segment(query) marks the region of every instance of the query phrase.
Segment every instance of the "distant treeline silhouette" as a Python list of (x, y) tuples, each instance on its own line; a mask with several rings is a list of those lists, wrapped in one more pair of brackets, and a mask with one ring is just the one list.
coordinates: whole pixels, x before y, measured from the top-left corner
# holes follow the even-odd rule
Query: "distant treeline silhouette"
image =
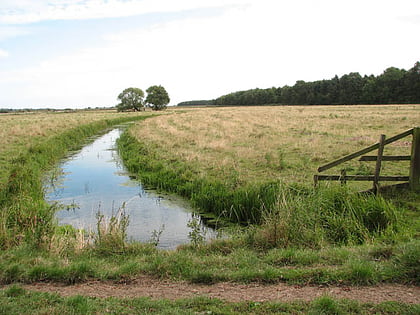
[(357, 72), (346, 74), (339, 78), (337, 75), (328, 80), (321, 80), (312, 82), (298, 81), (292, 86), (275, 87), (264, 89), (259, 88), (243, 91), (234, 92), (220, 97), (214, 100), (184, 102), (177, 105), (267, 105), (271, 104), (290, 105), (323, 105), (368, 104), (420, 104), (420, 62), (416, 62), (413, 68), (409, 70), (400, 69), (393, 67), (388, 68), (381, 74), (377, 76), (372, 75), (368, 76), (362, 76)]
[(177, 106), (199, 106), (210, 105), (214, 105), (214, 100), (195, 100), (191, 101), (179, 102)]

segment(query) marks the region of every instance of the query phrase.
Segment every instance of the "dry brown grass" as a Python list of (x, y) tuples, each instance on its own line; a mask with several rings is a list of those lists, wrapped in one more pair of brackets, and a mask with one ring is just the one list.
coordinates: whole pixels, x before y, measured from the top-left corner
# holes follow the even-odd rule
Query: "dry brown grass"
[(0, 152), (8, 149), (8, 145), (17, 142), (21, 142), (24, 138), (25, 142), (30, 138), (49, 136), (57, 132), (80, 125), (104, 119), (110, 119), (120, 117), (124, 115), (133, 115), (133, 113), (118, 113), (114, 110), (88, 111), (64, 112), (44, 112), (13, 114), (0, 114), (0, 143), (1, 147)]
[[(288, 181), (309, 182), (317, 167), (339, 157), (377, 142), (381, 133), (390, 137), (420, 124), (420, 105), (405, 105), (377, 106), (322, 106), (206, 108), (182, 110), (175, 110), (173, 115), (160, 116), (140, 123), (131, 132), (140, 140), (159, 147), (160, 155), (165, 159), (178, 159), (188, 162), (192, 168), (206, 176), (213, 176), (219, 178), (234, 178), (238, 183), (251, 182), (259, 182), (279, 178)], [(409, 154), (411, 138), (406, 138), (386, 148), (385, 154)], [(388, 164), (384, 165), (384, 172), (408, 172), (408, 164)], [(358, 161), (345, 164), (349, 169), (353, 168), (355, 172), (369, 172), (371, 165), (366, 168)], [(332, 170), (332, 174), (338, 174), (338, 170)]]

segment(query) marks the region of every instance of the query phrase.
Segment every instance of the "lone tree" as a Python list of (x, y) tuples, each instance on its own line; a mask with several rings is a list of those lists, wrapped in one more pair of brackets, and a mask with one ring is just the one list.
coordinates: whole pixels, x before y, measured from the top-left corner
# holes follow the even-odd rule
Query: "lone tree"
[(126, 89), (118, 95), (118, 100), (122, 101), (117, 106), (117, 110), (120, 111), (131, 111), (129, 110), (139, 111), (144, 110), (144, 93), (142, 89), (136, 88), (131, 87)]
[(159, 85), (159, 86), (154, 85), (154, 86), (149, 87), (146, 91), (148, 94), (146, 99), (146, 103), (151, 105), (154, 111), (155, 110), (161, 110), (165, 109), (170, 100), (169, 96), (165, 88)]

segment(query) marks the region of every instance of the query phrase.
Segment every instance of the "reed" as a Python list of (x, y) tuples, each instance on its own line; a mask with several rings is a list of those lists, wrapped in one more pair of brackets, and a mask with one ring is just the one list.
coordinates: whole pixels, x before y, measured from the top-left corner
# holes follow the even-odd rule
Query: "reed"
[(125, 252), (127, 243), (127, 229), (129, 222), (129, 216), (125, 212), (124, 205), (114, 214), (113, 214), (108, 218), (100, 212), (97, 213), (97, 230), (93, 237), (94, 239), (94, 250), (103, 255), (118, 254), (122, 254)]

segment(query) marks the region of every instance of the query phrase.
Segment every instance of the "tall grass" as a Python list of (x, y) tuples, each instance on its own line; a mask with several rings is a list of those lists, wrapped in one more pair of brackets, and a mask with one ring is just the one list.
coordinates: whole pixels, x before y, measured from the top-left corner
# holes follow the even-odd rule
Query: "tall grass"
[(49, 243), (53, 234), (55, 224), (54, 217), (56, 206), (48, 204), (44, 199), (43, 181), (45, 172), (54, 166), (67, 152), (78, 148), (90, 137), (114, 125), (135, 120), (144, 119), (144, 116), (118, 118), (110, 120), (104, 120), (75, 128), (46, 139), (42, 142), (31, 146), (27, 151), (14, 158), (11, 162), (10, 175), (3, 190), (0, 191), (0, 248), (8, 248), (23, 242), (30, 243), (36, 246), (42, 246)]
[(391, 235), (391, 239), (402, 228), (401, 209), (396, 208), (392, 203), (387, 201), (380, 196), (355, 194), (344, 187), (329, 187), (331, 188), (300, 191), (285, 188), (280, 193), (275, 206), (265, 212), (262, 228), (258, 229), (259, 233), (265, 235), (259, 243), (263, 246), (285, 247), (290, 246), (298, 246), (321, 247), (328, 244), (346, 245), (351, 244), (361, 244), (367, 242), (372, 242), (377, 238), (385, 238)]
[(99, 212), (97, 214), (97, 232), (94, 236), (94, 250), (103, 255), (116, 254), (123, 254), (126, 248), (127, 234), (127, 229), (129, 222), (129, 216), (125, 212), (124, 206), (117, 211), (117, 213), (113, 214), (108, 218), (103, 214)]

